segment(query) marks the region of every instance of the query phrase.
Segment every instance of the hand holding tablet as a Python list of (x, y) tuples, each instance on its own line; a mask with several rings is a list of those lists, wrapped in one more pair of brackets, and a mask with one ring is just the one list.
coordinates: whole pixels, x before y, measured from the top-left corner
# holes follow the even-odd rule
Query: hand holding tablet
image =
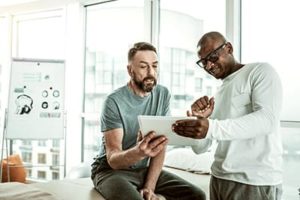
[(190, 117), (182, 116), (184, 117), (163, 116), (153, 116), (139, 115), (138, 118), (140, 129), (143, 135), (145, 135), (149, 132), (151, 131), (155, 131), (157, 135), (165, 135), (168, 139), (168, 144), (171, 145), (182, 145), (186, 146), (195, 145), (197, 144), (197, 140), (191, 138), (183, 137), (178, 135), (174, 132), (172, 130), (172, 124), (174, 124), (177, 120), (188, 119), (196, 119), (196, 117)]

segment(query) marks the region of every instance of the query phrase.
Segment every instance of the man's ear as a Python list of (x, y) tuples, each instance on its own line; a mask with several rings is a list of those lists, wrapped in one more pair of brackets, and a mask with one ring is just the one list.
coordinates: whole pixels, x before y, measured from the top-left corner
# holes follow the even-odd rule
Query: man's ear
[(228, 53), (232, 54), (233, 52), (233, 47), (231, 43), (229, 41), (227, 45), (227, 46), (229, 50), (228, 49)]
[(132, 66), (131, 65), (127, 65), (127, 70), (130, 77), (131, 77), (133, 73)]

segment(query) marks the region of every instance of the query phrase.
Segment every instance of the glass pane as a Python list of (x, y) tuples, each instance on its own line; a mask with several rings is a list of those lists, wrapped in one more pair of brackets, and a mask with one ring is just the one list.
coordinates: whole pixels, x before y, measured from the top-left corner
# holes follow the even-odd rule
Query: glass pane
[[(277, 0), (279, 1), (266, 0), (262, 1), (258, 0), (242, 1), (242, 36), (242, 63), (257, 62), (269, 62), (275, 67), (281, 78), (283, 86), (283, 107), (282, 120), (293, 121), (295, 125), (300, 123), (300, 103), (300, 94), (295, 91), (300, 91), (300, 81), (298, 77), (299, 67), (295, 64), (294, 59), (286, 59), (289, 58), (297, 58), (298, 54), (298, 46), (300, 46), (300, 27), (295, 25), (299, 23), (300, 14), (299, 11), (299, 4), (297, 0)], [(283, 199), (299, 199), (298, 188), (300, 188), (300, 177), (297, 172), (300, 166), (300, 128), (281, 128), (284, 151), (284, 166)]]
[(111, 92), (115, 89), (126, 84), (129, 79), (127, 72), (127, 53), (130, 46), (139, 41), (144, 41), (144, 1), (136, 0), (124, 0), (105, 3), (94, 6), (87, 7), (86, 49), (85, 97), (84, 120), (84, 159), (89, 160), (96, 155), (101, 144), (101, 134), (99, 121), (103, 102), (107, 94)]
[(300, 187), (300, 177), (298, 173), (300, 166), (300, 128), (281, 128), (282, 137), (283, 141), (284, 154), (283, 157), (284, 161), (283, 168), (284, 171), (283, 176), (283, 200), (297, 199), (299, 198), (298, 194), (298, 190)]
[[(0, 44), (1, 44), (0, 49), (0, 68), (4, 63), (5, 57), (4, 57), (7, 53), (7, 49), (5, 49), (5, 45), (3, 44), (6, 44), (7, 32), (7, 27), (5, 22), (5, 18), (0, 16)], [(0, 70), (0, 74), (1, 76), (1, 72)]]
[[(225, 26), (226, 22), (225, 9), (226, 0), (211, 0), (207, 1), (191, 0), (182, 1), (166, 0), (161, 0), (161, 6), (160, 43), (160, 83), (168, 87), (172, 95), (171, 111), (173, 115), (185, 115), (186, 111), (190, 106), (193, 101), (202, 96), (207, 94), (212, 95), (216, 92), (217, 87), (220, 83), (216, 80), (208, 81), (206, 72), (198, 67), (195, 63), (198, 59), (196, 52), (197, 50), (197, 44), (201, 36), (208, 31), (219, 31), (225, 34)], [(213, 12), (209, 9), (202, 9), (205, 8), (213, 8)]]
[(61, 16), (52, 16), (54, 17), (41, 18), (37, 18), (30, 20), (22, 20), (18, 21), (17, 26), (18, 33), (17, 34), (17, 57), (28, 58), (58, 59), (64, 59), (64, 22)]
[[(3, 120), (4, 107), (3, 106), (3, 99), (8, 97), (4, 97), (3, 94), (3, 90), (5, 87), (6, 86), (5, 82), (2, 81), (5, 80), (3, 76), (3, 67), (5, 64), (4, 62), (6, 54), (7, 54), (7, 49), (5, 49), (6, 37), (5, 33), (7, 29), (5, 23), (5, 19), (4, 17), (0, 17), (0, 45), (1, 43), (0, 48), (0, 121), (2, 122)], [(0, 139), (0, 146), (2, 143), (2, 136)], [(3, 129), (2, 124), (1, 122), (0, 125), (1, 130)], [(5, 85), (3, 85), (4, 83)]]
[[(64, 59), (64, 41), (65, 27), (63, 15), (58, 11), (54, 11), (52, 12), (41, 12), (37, 14), (28, 14), (14, 16), (14, 27), (13, 32), (15, 36), (13, 40), (14, 57), (48, 59)], [(13, 140), (13, 152), (22, 156), (22, 159), (27, 170), (27, 179), (36, 180), (43, 180), (62, 179), (64, 176), (64, 140), (60, 140), (59, 142), (51, 140)], [(54, 147), (53, 142), (60, 144)]]
[(284, 106), (282, 116), (283, 120), (300, 121), (300, 104), (298, 103), (300, 100), (300, 94), (294, 91), (300, 91), (300, 80), (298, 76), (300, 69), (298, 62), (295, 65), (295, 59), (290, 59), (299, 57), (300, 36), (300, 26), (298, 26), (300, 17), (299, 6), (299, 1), (295, 0), (277, 0), (279, 1), (266, 0), (262, 1), (258, 0), (252, 1), (242, 1), (242, 50), (242, 62), (245, 63), (250, 62), (265, 61), (270, 63), (277, 69), (282, 81), (284, 90), (283, 91), (284, 96), (283, 101)]
[[(61, 142), (57, 142), (58, 140), (13, 140), (13, 154), (19, 154), (27, 171), (27, 180), (36, 180), (40, 179), (51, 180), (54, 178), (56, 179), (60, 179), (64, 178), (64, 140), (59, 140)], [(52, 145), (55, 143), (62, 144), (61, 146), (57, 145)], [(53, 176), (54, 172), (58, 176)]]

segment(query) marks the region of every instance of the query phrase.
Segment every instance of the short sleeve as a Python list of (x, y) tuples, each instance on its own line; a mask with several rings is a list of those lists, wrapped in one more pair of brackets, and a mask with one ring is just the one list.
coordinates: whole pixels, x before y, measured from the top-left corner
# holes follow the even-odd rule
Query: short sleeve
[(165, 100), (165, 102), (163, 114), (165, 116), (169, 116), (171, 115), (170, 108), (170, 103), (171, 95), (168, 89), (166, 89)]
[(119, 111), (118, 106), (116, 102), (113, 98), (109, 96), (105, 101), (103, 106), (101, 118), (101, 131), (103, 132), (114, 129), (123, 127)]

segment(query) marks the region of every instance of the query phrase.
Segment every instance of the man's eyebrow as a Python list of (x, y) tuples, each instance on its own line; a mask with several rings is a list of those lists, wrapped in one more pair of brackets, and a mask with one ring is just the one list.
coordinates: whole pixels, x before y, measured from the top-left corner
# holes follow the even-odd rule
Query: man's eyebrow
[[(145, 61), (140, 61), (140, 63), (149, 65), (149, 63)], [(155, 61), (151, 64), (157, 64), (158, 62), (159, 61)]]

